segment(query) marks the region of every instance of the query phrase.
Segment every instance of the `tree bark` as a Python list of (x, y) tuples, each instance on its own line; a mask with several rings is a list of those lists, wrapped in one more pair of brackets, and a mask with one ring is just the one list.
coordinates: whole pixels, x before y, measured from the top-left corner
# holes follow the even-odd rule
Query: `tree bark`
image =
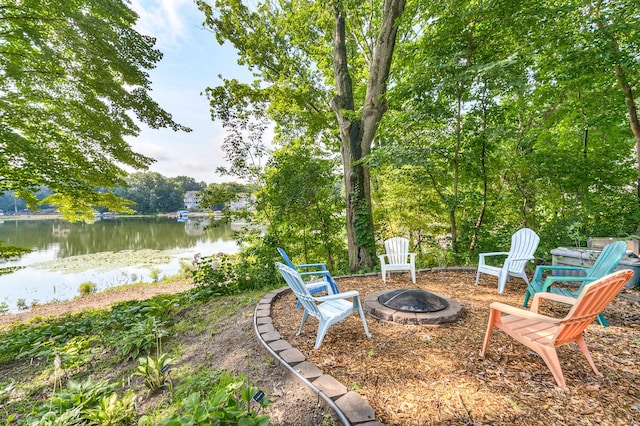
[(397, 20), (404, 11), (406, 0), (387, 0), (384, 4), (382, 21), (369, 71), (369, 76), (363, 108), (360, 115), (356, 116), (353, 89), (347, 59), (345, 21), (341, 1), (337, 0), (334, 4), (333, 63), (336, 88), (336, 95), (331, 102), (339, 125), (344, 173), (347, 226), (347, 237), (350, 271), (372, 268), (376, 262), (375, 242), (370, 189), (370, 177), (368, 168), (359, 161), (369, 154), (378, 124), (387, 108), (385, 97), (392, 58), (397, 36)]
[(636, 142), (636, 155), (637, 169), (636, 194), (638, 204), (640, 208), (640, 123), (638, 118), (638, 114), (632, 87), (630, 83), (626, 72), (622, 65), (620, 48), (615, 36), (615, 32), (608, 27), (605, 20), (600, 13), (600, 6), (601, 2), (597, 2), (596, 5), (589, 4), (592, 13), (596, 19), (597, 27), (608, 41), (616, 79), (621, 89), (625, 96), (625, 102), (629, 119), (630, 126)]

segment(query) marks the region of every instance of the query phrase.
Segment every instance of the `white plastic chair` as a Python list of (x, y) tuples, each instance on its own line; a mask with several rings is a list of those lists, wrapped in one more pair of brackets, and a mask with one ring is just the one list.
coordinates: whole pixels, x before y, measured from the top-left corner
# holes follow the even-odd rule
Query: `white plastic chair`
[[(299, 273), (293, 269), (277, 261), (275, 265), (285, 280), (304, 308), (303, 318), (299, 329), (296, 335), (300, 335), (303, 327), (309, 315), (316, 317), (319, 321), (319, 325), (314, 350), (319, 348), (326, 333), (331, 325), (341, 321), (353, 313), (359, 312), (366, 336), (371, 338), (362, 308), (358, 291), (352, 291), (344, 292), (318, 297), (313, 297), (309, 292)], [(352, 299), (351, 301), (345, 299)]]
[(411, 279), (414, 284), (416, 283), (415, 262), (415, 253), (409, 253), (409, 240), (401, 237), (394, 237), (389, 239), (385, 240), (384, 244), (386, 253), (378, 256), (380, 260), (383, 282), (386, 283), (386, 278), (387, 272), (398, 271), (409, 271), (411, 275)]
[[(508, 276), (520, 277), (529, 285), (529, 281), (525, 269), (528, 262), (535, 259), (534, 255), (540, 240), (539, 236), (532, 230), (528, 228), (522, 228), (512, 235), (511, 246), (509, 252), (497, 252), (483, 253), (479, 255), (479, 262), (477, 272), (475, 285), (478, 285), (480, 273), (484, 273), (498, 277), (498, 293), (503, 294)], [(494, 266), (486, 264), (485, 258), (492, 256), (507, 256), (502, 266)]]

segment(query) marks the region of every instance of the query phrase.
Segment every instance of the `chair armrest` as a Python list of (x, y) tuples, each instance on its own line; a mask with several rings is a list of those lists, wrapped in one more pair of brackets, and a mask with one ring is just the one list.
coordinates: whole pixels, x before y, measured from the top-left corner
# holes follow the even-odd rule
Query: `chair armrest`
[(410, 263), (414, 263), (416, 255), (416, 253), (408, 253), (409, 259), (410, 259)]
[(330, 272), (326, 270), (319, 270), (321, 271), (317, 271), (303, 272), (298, 274), (302, 277), (318, 275), (326, 276), (330, 276)]
[(553, 283), (558, 282), (586, 282), (593, 281), (597, 278), (588, 276), (581, 277), (571, 276), (550, 276), (545, 279), (541, 291), (546, 293)]
[(499, 302), (494, 302), (490, 304), (490, 309), (498, 311), (502, 313), (513, 315), (523, 318), (528, 319), (535, 319), (547, 322), (554, 323), (560, 322), (560, 319), (558, 319), (544, 315), (539, 314), (536, 312), (529, 311), (516, 307)]
[(482, 257), (489, 256), (503, 255), (507, 255), (510, 253), (508, 252), (490, 252), (488, 253), (480, 253), (481, 258)]
[(388, 255), (384, 254), (382, 255), (378, 255), (381, 265), (383, 263), (385, 263), (385, 257)]
[(318, 263), (314, 264), (307, 264), (295, 265), (295, 268), (296, 270), (301, 269), (316, 268), (320, 268), (324, 271), (327, 270), (326, 265), (321, 263)]
[(353, 291), (349, 291), (323, 296), (318, 297), (314, 297), (314, 300), (319, 301), (328, 301), (347, 298), (358, 297), (359, 297), (359, 292), (354, 290)]
[(539, 306), (541, 299), (546, 299), (551, 300), (562, 303), (573, 305), (577, 299), (570, 297), (558, 294), (546, 292), (539, 292), (534, 295), (530, 310), (533, 312), (538, 312)]
[(536, 258), (534, 257), (527, 257), (525, 258), (510, 258), (510, 260), (511, 262), (516, 261), (526, 261), (533, 260)]
[(535, 270), (534, 275), (532, 281), (541, 281), (541, 277), (544, 271), (577, 271), (581, 272), (586, 275), (588, 268), (586, 268), (575, 266), (546, 265), (538, 265)]
[(480, 253), (479, 256), (479, 264), (485, 264), (485, 257), (498, 256), (508, 256), (509, 252), (490, 252), (488, 253)]

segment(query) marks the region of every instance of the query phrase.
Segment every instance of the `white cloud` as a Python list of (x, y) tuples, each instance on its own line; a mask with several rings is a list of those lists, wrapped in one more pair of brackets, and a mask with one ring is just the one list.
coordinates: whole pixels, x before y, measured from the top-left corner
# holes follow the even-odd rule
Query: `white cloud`
[(157, 37), (160, 48), (174, 46), (179, 43), (188, 36), (185, 21), (186, 15), (196, 9), (192, 0), (132, 0), (131, 7), (140, 17), (135, 28), (141, 33)]
[(156, 159), (149, 169), (168, 177), (182, 175), (189, 176), (199, 181), (218, 182), (231, 180), (228, 176), (223, 177), (216, 174), (216, 167), (227, 165), (221, 147), (225, 134), (220, 123), (211, 121), (208, 101), (201, 94), (207, 86), (214, 86), (219, 82), (216, 75), (220, 74), (250, 81), (250, 72), (236, 64), (236, 52), (229, 46), (220, 46), (211, 32), (203, 30), (201, 24), (205, 17), (197, 8), (193, 0), (132, 0), (131, 7), (140, 17), (136, 29), (141, 33), (157, 38), (156, 47), (164, 53), (163, 58), (149, 74), (152, 81), (152, 97), (180, 123), (193, 129), (192, 133), (176, 132), (166, 129), (151, 129), (143, 125), (139, 136), (129, 141), (134, 151)]

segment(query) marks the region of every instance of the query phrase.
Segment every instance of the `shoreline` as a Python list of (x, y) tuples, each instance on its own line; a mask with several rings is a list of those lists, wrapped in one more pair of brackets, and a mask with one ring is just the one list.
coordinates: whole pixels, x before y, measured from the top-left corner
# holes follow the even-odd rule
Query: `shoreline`
[[(26, 214), (21, 213), (16, 215), (12, 214), (0, 215), (0, 221), (10, 221), (33, 220), (53, 220), (57, 219), (61, 220), (65, 220), (61, 214), (57, 213), (40, 213), (34, 212)], [(172, 218), (176, 216), (176, 212), (167, 212), (169, 213), (147, 214), (118, 214), (109, 216), (109, 218), (118, 218), (141, 217), (165, 217)], [(190, 212), (188, 217), (214, 217), (216, 213), (212, 212)]]
[(190, 289), (195, 286), (190, 279), (178, 277), (169, 277), (161, 282), (155, 283), (139, 283), (127, 284), (115, 287), (99, 292), (66, 300), (54, 301), (41, 304), (35, 307), (21, 312), (7, 313), (0, 316), (0, 332), (17, 324), (24, 324), (35, 318), (55, 318), (89, 309), (107, 309), (116, 303), (133, 300), (145, 300), (163, 294), (176, 294)]

